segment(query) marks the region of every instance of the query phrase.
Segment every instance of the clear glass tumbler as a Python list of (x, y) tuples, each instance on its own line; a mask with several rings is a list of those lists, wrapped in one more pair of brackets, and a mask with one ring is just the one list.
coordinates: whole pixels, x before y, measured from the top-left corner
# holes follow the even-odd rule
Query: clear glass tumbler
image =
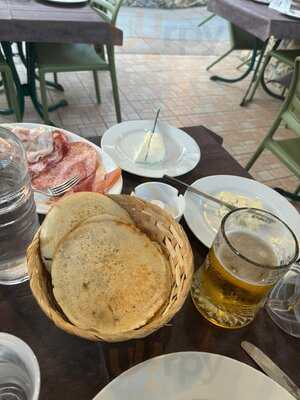
[(211, 322), (222, 327), (232, 329), (243, 327), (251, 322), (260, 308), (264, 305), (267, 296), (273, 287), (297, 259), (299, 251), (296, 237), (287, 225), (277, 217), (266, 211), (248, 208), (242, 208), (231, 212), (223, 218), (220, 229), (205, 261), (201, 268), (195, 273), (191, 292), (194, 303), (203, 316)]
[(38, 220), (28, 170), (25, 150), (20, 140), (12, 133), (6, 129), (0, 127), (0, 284), (4, 284), (8, 285), (20, 283), (28, 279), (26, 261), (26, 250), (38, 228)]
[(29, 346), (20, 339), (12, 335), (5, 333), (0, 333), (0, 400), (38, 400), (41, 382), (39, 365), (35, 355)]

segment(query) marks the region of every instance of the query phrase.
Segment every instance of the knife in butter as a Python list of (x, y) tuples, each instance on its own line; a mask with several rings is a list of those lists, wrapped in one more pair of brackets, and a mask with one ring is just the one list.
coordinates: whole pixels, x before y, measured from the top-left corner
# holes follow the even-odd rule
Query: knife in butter
[(266, 374), (284, 388), (292, 395), (298, 400), (300, 400), (300, 389), (273, 361), (258, 348), (254, 345), (246, 341), (241, 342), (241, 346), (246, 352), (256, 363)]

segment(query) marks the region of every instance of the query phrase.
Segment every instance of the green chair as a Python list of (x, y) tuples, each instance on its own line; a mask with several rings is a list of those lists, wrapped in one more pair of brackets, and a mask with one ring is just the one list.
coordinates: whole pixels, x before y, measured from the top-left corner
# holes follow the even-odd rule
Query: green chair
[[(121, 123), (121, 112), (118, 87), (117, 80), (115, 63), (114, 46), (110, 45), (100, 46), (95, 46), (88, 44), (76, 44), (36, 43), (35, 48), (36, 64), (40, 81), (41, 98), (43, 111), (43, 118), (46, 123), (50, 123), (48, 111), (48, 105), (45, 74), (50, 73), (85, 71), (92, 71), (93, 73), (97, 103), (101, 102), (99, 83), (98, 76), (98, 71), (110, 71), (117, 121)], [(114, 26), (123, 0), (92, 0), (90, 5), (98, 12), (102, 19)]]
[(5, 59), (0, 50), (0, 73), (4, 90), (6, 96), (8, 107), (7, 109), (0, 109), (0, 115), (9, 115), (14, 113), (18, 122), (22, 120), (18, 100), (16, 89), (14, 83), (13, 77), (10, 68), (6, 62)]
[[(295, 59), (295, 64), (293, 78), (289, 92), (275, 120), (264, 139), (247, 164), (245, 169), (249, 170), (255, 162), (264, 149), (268, 149), (276, 156), (300, 179), (300, 57)], [(282, 122), (299, 137), (288, 139), (274, 139), (274, 135), (278, 128)], [(295, 191), (298, 192), (300, 187)]]
[(274, 58), (283, 63), (293, 68), (294, 68), (296, 58), (300, 55), (300, 49), (283, 49), (277, 50), (277, 49), (281, 41), (277, 41), (273, 47), (266, 55), (262, 66), (257, 76), (257, 78), (251, 92), (248, 97), (247, 102), (251, 102), (253, 98), (260, 83), (264, 90), (270, 95), (283, 101), (283, 96), (273, 93), (267, 86), (264, 78), (266, 69), (271, 59)]
[(230, 82), (235, 82), (245, 78), (249, 74), (253, 68), (255, 63), (256, 57), (260, 55), (261, 51), (265, 46), (264, 42), (261, 41), (251, 34), (243, 30), (231, 23), (229, 23), (229, 27), (230, 39), (231, 46), (229, 50), (219, 57), (206, 68), (208, 70), (218, 63), (231, 53), (236, 50), (252, 50), (253, 52), (248, 64), (248, 68), (245, 74), (242, 75), (242, 77), (235, 79), (229, 79), (217, 77), (211, 77), (211, 79), (216, 80), (220, 80)]

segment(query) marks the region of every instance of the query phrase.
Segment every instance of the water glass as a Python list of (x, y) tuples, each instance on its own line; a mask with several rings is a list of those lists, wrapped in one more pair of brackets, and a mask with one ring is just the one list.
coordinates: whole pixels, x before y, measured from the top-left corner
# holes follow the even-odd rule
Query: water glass
[(0, 333), (0, 400), (38, 400), (40, 389), (40, 371), (37, 359), (29, 346), (20, 339), (12, 335), (5, 333)]
[(12, 133), (8, 130), (0, 127), (0, 284), (4, 284), (8, 285), (20, 283), (28, 279), (26, 261), (26, 250), (32, 239), (38, 227), (38, 221), (28, 169), (25, 150), (20, 140)]
[(270, 291), (279, 280), (288, 270), (297, 259), (299, 251), (298, 242), (294, 234), (286, 224), (278, 218), (267, 211), (250, 208), (242, 208), (230, 212), (223, 218), (220, 229), (204, 264), (194, 275), (191, 293), (194, 303), (203, 316), (214, 324), (225, 328), (234, 329), (242, 327), (250, 323), (254, 318), (259, 309), (263, 306)]

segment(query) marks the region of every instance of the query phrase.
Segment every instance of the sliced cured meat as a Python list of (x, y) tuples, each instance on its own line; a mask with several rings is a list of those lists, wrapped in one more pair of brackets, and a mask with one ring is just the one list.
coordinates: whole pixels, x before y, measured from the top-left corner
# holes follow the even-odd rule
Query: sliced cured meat
[(90, 176), (94, 175), (99, 161), (99, 156), (96, 150), (88, 144), (83, 142), (74, 142), (69, 144), (69, 150), (62, 160), (52, 167), (48, 169), (32, 180), (33, 187), (42, 190), (46, 188), (56, 186), (64, 182), (74, 176), (78, 176), (82, 180)]
[(98, 168), (96, 172), (92, 187), (92, 191), (94, 192), (98, 192), (103, 194), (107, 193), (110, 188), (117, 182), (121, 175), (121, 170), (120, 168), (116, 168), (116, 169), (108, 173), (103, 173), (103, 168), (102, 170)]
[(29, 166), (29, 171), (32, 179), (36, 177), (45, 171), (51, 168), (61, 161), (67, 153), (69, 149), (70, 144), (66, 136), (60, 131), (54, 131), (52, 133), (53, 149), (51, 153), (47, 155), (42, 158), (37, 162), (33, 163), (29, 163), (28, 168)]
[(38, 162), (42, 158), (52, 153), (54, 147), (53, 138), (52, 132), (48, 129), (42, 128), (36, 128), (32, 129), (19, 127), (15, 127), (10, 130), (22, 141), (25, 148), (28, 162), (33, 163)]

